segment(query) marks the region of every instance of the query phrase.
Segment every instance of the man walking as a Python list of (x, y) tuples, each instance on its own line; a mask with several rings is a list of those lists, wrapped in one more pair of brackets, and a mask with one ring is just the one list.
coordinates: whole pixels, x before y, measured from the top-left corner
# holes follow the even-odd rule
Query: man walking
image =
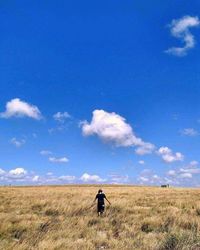
[(98, 193), (95, 198), (94, 201), (94, 203), (97, 199), (97, 210), (98, 216), (102, 215), (105, 209), (105, 205), (104, 200), (105, 198), (109, 204), (111, 204), (110, 202), (106, 197), (106, 196), (100, 188), (98, 192)]

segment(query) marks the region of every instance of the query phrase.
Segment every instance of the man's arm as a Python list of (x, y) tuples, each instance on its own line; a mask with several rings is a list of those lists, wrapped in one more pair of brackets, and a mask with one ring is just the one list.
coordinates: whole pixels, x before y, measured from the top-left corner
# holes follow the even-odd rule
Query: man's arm
[(106, 198), (106, 195), (105, 198), (110, 205), (111, 205), (110, 201)]
[(93, 202), (94, 203), (96, 201), (97, 197), (98, 196), (96, 196)]

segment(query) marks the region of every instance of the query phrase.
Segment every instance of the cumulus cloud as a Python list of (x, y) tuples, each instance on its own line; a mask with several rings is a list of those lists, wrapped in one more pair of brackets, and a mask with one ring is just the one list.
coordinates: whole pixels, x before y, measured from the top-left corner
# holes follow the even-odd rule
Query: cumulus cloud
[(154, 145), (150, 143), (143, 143), (143, 145), (138, 147), (138, 148), (135, 149), (135, 153), (139, 155), (151, 154), (155, 149), (155, 145)]
[(53, 117), (56, 121), (63, 123), (65, 122), (65, 120), (71, 117), (69, 113), (67, 112), (58, 112), (54, 114)]
[(107, 180), (101, 178), (97, 175), (91, 175), (87, 173), (84, 173), (80, 178), (81, 181), (86, 182), (92, 182), (90, 183), (95, 182), (97, 183), (104, 182)]
[(23, 168), (19, 168), (21, 167), (14, 169), (13, 169), (9, 171), (6, 171), (2, 169), (0, 169), (0, 179), (1, 183), (10, 183), (8, 184), (15, 182), (21, 182), (25, 181), (28, 175), (28, 172)]
[(199, 132), (192, 128), (186, 128), (182, 130), (181, 131), (182, 136), (183, 135), (190, 136), (195, 136), (199, 135)]
[(77, 178), (75, 176), (65, 175), (59, 176), (55, 176), (55, 175), (51, 173), (50, 175), (48, 174), (45, 175), (47, 176), (40, 176), (40, 184), (58, 184), (75, 183), (75, 182)]
[(179, 172), (180, 170), (180, 173), (185, 173), (196, 174), (200, 174), (200, 168), (180, 168)]
[(23, 168), (17, 168), (12, 170), (11, 171), (10, 169), (9, 174), (14, 175), (25, 175), (27, 173), (25, 169)]
[(167, 172), (166, 175), (159, 175), (155, 173), (153, 173), (153, 171), (149, 169), (145, 169), (147, 170), (142, 171), (137, 180), (138, 180), (139, 184), (146, 185), (159, 185), (168, 184), (178, 186), (184, 186), (187, 182), (187, 178), (193, 177), (189, 174), (182, 173), (178, 170), (172, 170), (172, 169)]
[(153, 170), (149, 169), (144, 169), (140, 174), (137, 179), (137, 182), (138, 180), (139, 184), (152, 185), (156, 185), (162, 183), (162, 178), (156, 174), (151, 171)]
[(16, 178), (17, 179), (24, 178), (27, 173), (27, 171), (23, 168), (15, 168), (17, 169), (10, 170), (8, 173), (7, 179), (8, 178)]
[(18, 141), (15, 137), (11, 139), (10, 142), (12, 144), (17, 147), (20, 147), (26, 143), (27, 142), (23, 139), (19, 140)]
[(158, 151), (157, 150), (158, 156), (159, 154), (162, 158), (164, 162), (165, 161), (167, 163), (171, 163), (177, 161), (183, 161), (184, 157), (180, 152), (173, 153), (171, 149), (167, 147), (160, 147)]
[(167, 175), (171, 177), (173, 181), (179, 180), (182, 179), (190, 179), (194, 177), (196, 175), (200, 174), (200, 168), (198, 166), (198, 162), (196, 161), (192, 161), (187, 165), (185, 166), (175, 170), (169, 170), (167, 173)]
[(142, 176), (141, 175), (138, 179), (141, 183), (141, 184), (145, 182), (148, 182), (149, 180), (149, 178)]
[(60, 126), (58, 126), (53, 128), (49, 128), (48, 130), (49, 134), (53, 134), (55, 132), (61, 132), (67, 129), (67, 127), (62, 125)]
[(167, 173), (167, 175), (172, 176), (176, 176), (176, 171), (174, 170), (169, 170)]
[(184, 167), (187, 169), (197, 169), (199, 164), (199, 162), (195, 160), (191, 161), (190, 160), (189, 164), (188, 164)]
[(186, 173), (188, 172), (184, 173), (183, 173), (179, 175), (179, 178), (192, 178), (193, 177), (191, 173)]
[(153, 150), (154, 146), (153, 144), (144, 142), (142, 139), (136, 136), (132, 128), (126, 121), (126, 119), (119, 115), (113, 112), (111, 113), (107, 112), (103, 110), (94, 110), (92, 119), (90, 123), (86, 121), (82, 122), (82, 129), (83, 135), (87, 136), (96, 135), (101, 139), (106, 142), (110, 142), (117, 146), (118, 147), (124, 147), (137, 146), (141, 149), (138, 149), (140, 154), (151, 153), (149, 152)]
[(188, 164), (193, 167), (199, 165), (199, 162), (195, 160), (192, 161)]
[(200, 168), (198, 167), (199, 163), (196, 161), (191, 161), (189, 164), (179, 169), (179, 173), (183, 173), (196, 174), (200, 174)]
[(2, 185), (2, 183), (7, 184), (18, 185), (20, 182), (20, 186), (22, 184), (31, 185), (35, 185), (60, 184), (73, 183), (75, 182), (77, 178), (75, 176), (65, 175), (60, 176), (56, 176), (52, 173), (48, 173), (45, 175), (44, 176), (36, 174), (32, 171), (29, 172), (23, 168), (18, 168), (6, 171), (5, 171), (2, 169), (0, 169), (0, 180)]
[(127, 175), (123, 175), (113, 174), (111, 175), (110, 176), (111, 180), (113, 184), (120, 184), (129, 182), (129, 176)]
[(47, 172), (47, 174), (45, 175), (51, 176), (54, 174), (51, 172)]
[(2, 169), (0, 167), (0, 176), (4, 175), (6, 172)]
[(160, 178), (157, 174), (153, 174), (152, 177), (153, 180), (160, 180)]
[(191, 34), (190, 29), (191, 28), (198, 27), (200, 24), (199, 18), (196, 15), (195, 17), (191, 16), (184, 16), (183, 18), (177, 19), (172, 20), (171, 24), (169, 25), (171, 34), (173, 36), (176, 38), (180, 39), (184, 44), (182, 47), (172, 47), (165, 51), (167, 52), (167, 53), (178, 56), (183, 56), (187, 55), (188, 50), (193, 48), (195, 45), (195, 39), (193, 35)]
[(42, 154), (43, 156), (52, 154), (52, 152), (48, 150), (41, 150), (40, 152), (41, 156)]
[(67, 175), (68, 176), (61, 176), (57, 179), (64, 181), (70, 182), (70, 183), (74, 181), (76, 178), (75, 176), (71, 176)]
[(145, 164), (145, 161), (144, 160), (140, 160), (137, 162), (141, 165)]
[(53, 163), (66, 163), (70, 160), (66, 157), (49, 157), (49, 161)]
[(134, 135), (133, 131), (130, 125), (126, 123), (125, 119), (119, 115), (113, 112), (114, 113), (109, 113), (103, 110), (95, 110), (94, 112), (93, 110), (93, 115), (91, 123), (85, 122), (83, 124), (82, 128), (83, 134), (87, 136), (96, 134), (98, 136), (103, 140), (105, 141), (109, 141), (114, 143), (118, 146), (123, 146), (140, 145), (142, 144), (142, 140)]
[(33, 177), (32, 180), (34, 182), (38, 182), (39, 180), (39, 176), (37, 175)]
[(24, 101), (22, 101), (18, 98), (16, 98), (6, 103), (6, 109), (4, 112), (0, 113), (0, 117), (2, 118), (19, 117), (27, 117), (32, 118), (38, 120), (40, 120), (42, 117), (41, 113), (37, 106), (35, 106)]

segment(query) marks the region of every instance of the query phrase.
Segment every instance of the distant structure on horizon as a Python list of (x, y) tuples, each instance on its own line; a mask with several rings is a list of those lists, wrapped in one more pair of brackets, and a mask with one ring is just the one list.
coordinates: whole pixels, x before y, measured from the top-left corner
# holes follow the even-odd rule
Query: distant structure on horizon
[(163, 188), (169, 188), (169, 184), (165, 184), (160, 186)]

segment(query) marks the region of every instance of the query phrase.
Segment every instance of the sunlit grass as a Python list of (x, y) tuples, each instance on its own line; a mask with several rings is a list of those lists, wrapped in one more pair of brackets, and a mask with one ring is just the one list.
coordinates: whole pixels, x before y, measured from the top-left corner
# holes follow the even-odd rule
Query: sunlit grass
[(54, 187), (0, 187), (0, 249), (153, 249), (157, 250), (172, 249), (200, 249), (200, 191), (197, 189), (192, 189), (148, 187), (114, 186), (106, 186), (103, 188), (112, 205), (106, 205), (106, 211), (103, 217), (97, 217), (96, 210), (96, 206), (91, 206), (99, 186), (56, 186)]

